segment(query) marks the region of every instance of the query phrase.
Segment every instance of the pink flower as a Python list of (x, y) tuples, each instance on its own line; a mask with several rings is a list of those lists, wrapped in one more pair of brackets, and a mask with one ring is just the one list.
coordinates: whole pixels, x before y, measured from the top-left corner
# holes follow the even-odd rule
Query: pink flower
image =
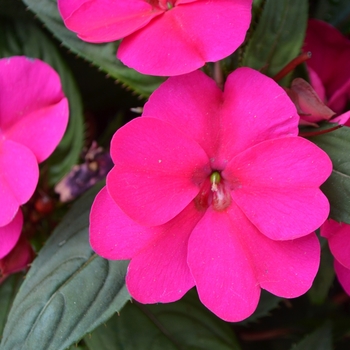
[(66, 128), (68, 120), (68, 103), (62, 92), (59, 76), (49, 65), (36, 59), (30, 59), (23, 56), (0, 59), (0, 194), (0, 259), (7, 255), (16, 244), (19, 238), (22, 226), (22, 215), (18, 207), (27, 202), (32, 195), (37, 184), (39, 175), (38, 164), (46, 159), (53, 151), (61, 139)]
[(321, 227), (321, 235), (328, 239), (329, 248), (334, 257), (334, 268), (339, 281), (342, 286), (348, 295), (350, 295), (350, 229), (350, 225), (345, 223), (339, 223), (335, 221), (330, 219), (325, 222)]
[(170, 302), (180, 299), (191, 287), (196, 286), (202, 303), (226, 321), (239, 321), (253, 313), (258, 303), (261, 287), (279, 296), (291, 298), (305, 293), (310, 287), (318, 269), (320, 250), (318, 241), (313, 231), (325, 221), (329, 212), (329, 202), (318, 187), (330, 176), (332, 165), (327, 155), (312, 143), (298, 136), (298, 117), (295, 107), (283, 90), (269, 78), (249, 68), (239, 68), (228, 77), (223, 92), (218, 88), (213, 80), (200, 71), (177, 77), (170, 78), (155, 91), (144, 108), (143, 116), (135, 119), (117, 131), (112, 140), (111, 153), (115, 165), (107, 178), (107, 185), (96, 198), (91, 211), (90, 241), (94, 250), (103, 257), (110, 259), (131, 259), (126, 280), (129, 291), (134, 298), (143, 303)]
[(34, 252), (28, 240), (21, 236), (14, 248), (4, 258), (0, 259), (0, 284), (8, 277), (12, 274), (19, 272), (27, 268), (34, 258)]
[[(310, 81), (312, 86), (321, 100), (325, 102), (327, 106), (338, 114), (345, 112), (345, 108), (350, 99), (350, 40), (341, 34), (338, 30), (327, 23), (319, 20), (309, 20), (304, 47), (304, 51), (310, 51), (312, 55), (311, 59), (307, 61), (307, 66), (309, 71)], [(350, 111), (337, 117), (334, 121), (342, 124), (346, 123), (350, 116)]]
[(58, 0), (58, 7), (67, 27), (78, 34), (79, 38), (86, 41), (95, 43), (110, 42), (124, 38), (119, 47), (117, 57), (126, 65), (144, 74), (159, 75), (163, 76), (184, 74), (195, 70), (201, 67), (207, 62), (213, 62), (224, 58), (231, 54), (242, 44), (250, 24), (252, 0), (219, 0), (213, 1), (195, 0), (63, 0)]

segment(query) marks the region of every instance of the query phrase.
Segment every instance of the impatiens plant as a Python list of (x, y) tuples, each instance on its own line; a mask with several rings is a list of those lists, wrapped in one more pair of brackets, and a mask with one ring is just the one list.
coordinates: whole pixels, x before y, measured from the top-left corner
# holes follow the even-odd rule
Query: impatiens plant
[(350, 1), (343, 0), (0, 0), (0, 350), (118, 350), (122, 349), (279, 350), (348, 350), (350, 329), (350, 121)]
[(117, 57), (126, 65), (144, 74), (159, 75), (163, 76), (184, 74), (201, 67), (207, 62), (213, 62), (224, 58), (233, 53), (242, 43), (250, 24), (252, 0), (218, 0), (212, 1), (198, 0), (76, 0), (58, 0), (58, 6), (66, 26), (77, 34), (83, 40), (94, 43), (108, 42), (123, 39), (118, 49)]
[(45, 63), (40, 60), (19, 56), (0, 59), (0, 191), (1, 195), (0, 202), (0, 259), (6, 256), (16, 244), (20, 236), (23, 220), (20, 206), (28, 201), (34, 192), (38, 182), (39, 172), (38, 164), (47, 159), (62, 138), (68, 122), (68, 105), (67, 100), (63, 94), (59, 77), (55, 71)]
[(319, 259), (319, 243), (313, 232), (324, 222), (329, 212), (329, 203), (318, 187), (330, 176), (332, 165), (327, 155), (310, 142), (298, 137), (298, 116), (294, 106), (282, 89), (270, 79), (249, 68), (240, 68), (228, 76), (223, 93), (202, 71), (176, 78), (171, 78), (153, 93), (144, 108), (143, 117), (134, 120), (117, 131), (112, 141), (111, 152), (115, 166), (107, 178), (107, 189), (102, 190), (92, 207), (90, 237), (91, 245), (97, 253), (108, 259), (131, 259), (126, 280), (129, 291), (136, 300), (145, 303), (178, 301), (191, 287), (196, 286), (201, 301), (218, 316), (228, 321), (239, 321), (251, 315), (257, 307), (261, 287), (279, 296), (291, 298), (305, 293), (310, 287), (318, 269)]

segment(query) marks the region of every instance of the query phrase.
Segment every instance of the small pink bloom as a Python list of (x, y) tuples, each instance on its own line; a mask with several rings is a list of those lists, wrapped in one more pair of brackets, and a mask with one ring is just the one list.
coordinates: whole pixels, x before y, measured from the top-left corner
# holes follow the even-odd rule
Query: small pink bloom
[(79, 38), (86, 41), (96, 43), (108, 42), (123, 39), (119, 47), (117, 57), (126, 65), (144, 74), (159, 75), (163, 76), (184, 74), (195, 70), (201, 67), (207, 62), (213, 62), (224, 58), (233, 53), (243, 42), (251, 20), (251, 12), (252, 0), (218, 0), (212, 1), (194, 0), (58, 0), (58, 7), (67, 27), (78, 34)]
[[(338, 30), (327, 23), (313, 19), (309, 20), (304, 47), (304, 51), (311, 51), (312, 57), (307, 62), (311, 84), (322, 101), (324, 101), (329, 108), (339, 114), (345, 112), (345, 108), (350, 99), (350, 40), (341, 34)], [(350, 116), (350, 111), (337, 117), (332, 121), (342, 124), (346, 123)]]
[(227, 321), (239, 321), (253, 313), (258, 303), (261, 287), (278, 296), (292, 298), (305, 293), (310, 287), (318, 269), (320, 250), (318, 240), (313, 232), (325, 221), (329, 213), (329, 204), (319, 187), (331, 173), (332, 165), (328, 156), (314, 144), (298, 136), (298, 116), (295, 108), (285, 92), (271, 79), (249, 68), (239, 68), (228, 77), (223, 92), (218, 88), (213, 80), (200, 71), (177, 77), (170, 78), (155, 91), (144, 108), (143, 116), (135, 119), (117, 131), (112, 140), (111, 153), (115, 165), (107, 178), (107, 185), (96, 198), (91, 211), (90, 241), (94, 250), (103, 257), (110, 259), (131, 259), (126, 280), (129, 291), (134, 298), (143, 303), (170, 302), (180, 299), (191, 287), (196, 286), (202, 302), (217, 315)]
[(66, 128), (68, 120), (68, 103), (62, 92), (59, 76), (52, 68), (42, 61), (19, 56), (0, 59), (0, 194), (0, 228), (2, 244), (0, 246), (0, 258), (6, 255), (15, 245), (19, 237), (22, 224), (18, 224), (18, 216), (22, 216), (18, 207), (27, 202), (32, 195), (37, 184), (39, 175), (38, 164), (47, 158), (53, 151), (61, 139)]
[(0, 284), (10, 275), (21, 271), (27, 268), (34, 258), (34, 252), (30, 244), (24, 237), (20, 237), (19, 241), (16, 244), (9, 254), (7, 254), (4, 258), (0, 259)]
[(345, 223), (339, 223), (329, 218), (321, 227), (321, 235), (326, 238), (327, 238), (330, 250), (334, 257), (334, 268), (339, 281), (346, 293), (350, 295), (350, 225)]

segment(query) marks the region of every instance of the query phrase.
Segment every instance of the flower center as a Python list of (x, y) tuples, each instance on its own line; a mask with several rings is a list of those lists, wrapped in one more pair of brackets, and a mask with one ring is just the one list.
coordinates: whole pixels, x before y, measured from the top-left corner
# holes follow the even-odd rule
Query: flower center
[(175, 0), (148, 0), (148, 1), (152, 6), (152, 7), (160, 9), (166, 11), (172, 9), (175, 5)]
[(229, 207), (232, 201), (230, 191), (228, 186), (224, 179), (222, 179), (221, 174), (217, 171), (213, 171), (209, 178), (204, 183), (199, 193), (195, 199), (196, 205), (199, 210), (206, 210), (212, 204), (213, 209), (217, 211), (222, 211)]

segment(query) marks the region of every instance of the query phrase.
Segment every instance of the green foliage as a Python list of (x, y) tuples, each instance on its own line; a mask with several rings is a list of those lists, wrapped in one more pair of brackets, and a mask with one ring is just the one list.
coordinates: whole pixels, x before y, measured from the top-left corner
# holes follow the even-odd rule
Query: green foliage
[(258, 21), (252, 34), (246, 46), (243, 58), (242, 65), (251, 67), (262, 71), (269, 76), (273, 76), (300, 53), (306, 30), (308, 5), (306, 0), (283, 0), (279, 1), (271, 0), (266, 0), (263, 5), (262, 12), (259, 16)]
[(62, 83), (63, 89), (69, 101), (70, 113), (69, 125), (64, 137), (56, 150), (48, 161), (49, 167), (49, 180), (50, 184), (56, 184), (65, 174), (69, 172), (72, 166), (78, 162), (78, 159), (83, 146), (83, 138), (84, 134), (82, 105), (79, 92), (71, 73), (62, 59), (59, 52), (54, 44), (40, 28), (29, 18), (23, 14), (24, 8), (15, 3), (16, 7), (20, 15), (18, 19), (4, 17), (0, 22), (0, 29), (2, 34), (0, 40), (0, 57), (5, 57), (17, 55), (24, 55), (41, 59), (53, 67), (59, 73)]
[(306, 336), (303, 340), (291, 348), (291, 350), (309, 350), (313, 349), (322, 350), (332, 350), (333, 348), (332, 344), (331, 325), (327, 323), (310, 334)]
[(179, 301), (175, 303), (154, 305), (128, 304), (124, 307), (120, 314), (112, 317), (106, 324), (99, 327), (90, 335), (84, 338), (90, 350), (175, 350), (179, 349), (188, 350), (239, 350), (240, 348), (228, 324), (220, 320), (208, 311), (199, 301), (193, 289)]
[(79, 39), (76, 34), (68, 30), (65, 26), (57, 8), (57, 4), (55, 0), (23, 0), (28, 6), (30, 10), (34, 12), (53, 34), (66, 46), (73, 52), (84, 58), (103, 70), (126, 86), (142, 96), (148, 97), (159, 85), (163, 80), (162, 78), (143, 75), (123, 65), (116, 57), (116, 52), (119, 44), (115, 42), (104, 44), (93, 44), (85, 42)]
[(310, 138), (311, 141), (315, 143), (329, 155), (333, 163), (333, 170), (330, 177), (321, 188), (328, 198), (330, 202), (331, 206), (330, 216), (336, 221), (350, 223), (350, 160), (349, 156), (350, 152), (350, 128), (346, 127), (343, 127), (334, 131), (321, 135)]
[(31, 268), (15, 299), (6, 324), (1, 345), (1, 350), (20, 350), (24, 349), (47, 350), (62, 350), (74, 343), (112, 316), (116, 311), (120, 310), (129, 298), (125, 285), (126, 261), (108, 261), (98, 256), (91, 250), (88, 240), (88, 218), (91, 204), (98, 188), (95, 188), (77, 202), (54, 232), (33, 263)]

